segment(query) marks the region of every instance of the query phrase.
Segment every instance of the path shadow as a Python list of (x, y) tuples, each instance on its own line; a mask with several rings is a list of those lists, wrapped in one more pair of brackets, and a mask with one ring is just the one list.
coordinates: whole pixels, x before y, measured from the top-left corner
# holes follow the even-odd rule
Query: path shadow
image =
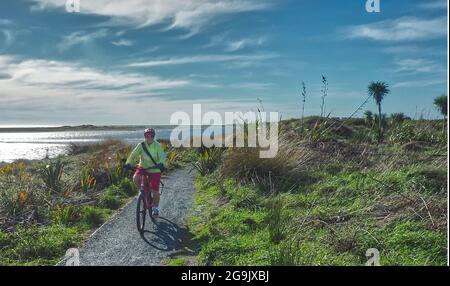
[(178, 226), (177, 224), (166, 218), (161, 217), (148, 224), (152, 230), (144, 230), (140, 235), (143, 240), (149, 245), (156, 249), (163, 251), (175, 251), (180, 249), (190, 241), (191, 237), (189, 233), (186, 228)]

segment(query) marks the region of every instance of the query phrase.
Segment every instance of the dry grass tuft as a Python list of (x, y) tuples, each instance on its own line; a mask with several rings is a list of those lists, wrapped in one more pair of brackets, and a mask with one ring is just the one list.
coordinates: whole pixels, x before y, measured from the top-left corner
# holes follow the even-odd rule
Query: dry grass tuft
[(272, 193), (276, 193), (282, 191), (287, 191), (286, 188), (293, 188), (301, 178), (299, 174), (308, 167), (314, 158), (313, 154), (307, 147), (300, 145), (296, 142), (283, 137), (279, 141), (279, 149), (277, 155), (273, 158), (259, 158), (259, 148), (233, 148), (225, 156), (222, 168), (222, 174), (226, 177), (236, 179), (238, 183), (248, 183), (260, 186), (266, 191)]

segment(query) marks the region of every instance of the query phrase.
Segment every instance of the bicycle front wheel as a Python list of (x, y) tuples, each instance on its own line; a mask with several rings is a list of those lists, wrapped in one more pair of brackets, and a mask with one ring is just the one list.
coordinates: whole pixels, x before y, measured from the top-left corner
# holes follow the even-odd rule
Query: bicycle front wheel
[(138, 198), (137, 205), (136, 216), (137, 228), (140, 233), (141, 233), (144, 231), (146, 218), (146, 213), (147, 211), (145, 207), (144, 198), (143, 194), (141, 193)]

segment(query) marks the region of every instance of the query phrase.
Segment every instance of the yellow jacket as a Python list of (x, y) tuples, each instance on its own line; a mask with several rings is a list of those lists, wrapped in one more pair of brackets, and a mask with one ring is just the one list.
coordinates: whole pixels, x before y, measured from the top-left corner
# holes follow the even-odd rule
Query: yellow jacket
[[(126, 164), (135, 165), (135, 161), (139, 156), (139, 161), (138, 165), (147, 171), (151, 173), (160, 173), (160, 169), (156, 168), (154, 169), (155, 165), (151, 159), (146, 153), (143, 149), (140, 142), (134, 149), (131, 153), (126, 161)], [(158, 141), (154, 140), (150, 145), (145, 142), (144, 143), (152, 156), (156, 163), (160, 163), (165, 164), (166, 155), (161, 145)]]

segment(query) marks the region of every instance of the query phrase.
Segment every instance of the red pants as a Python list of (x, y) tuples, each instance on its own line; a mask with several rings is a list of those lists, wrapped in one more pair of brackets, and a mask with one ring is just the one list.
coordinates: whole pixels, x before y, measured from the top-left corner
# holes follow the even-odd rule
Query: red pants
[(147, 172), (141, 168), (138, 168), (135, 173), (134, 175), (145, 175), (148, 177), (148, 181), (149, 189), (151, 192), (159, 192), (160, 183), (161, 173), (151, 173)]

